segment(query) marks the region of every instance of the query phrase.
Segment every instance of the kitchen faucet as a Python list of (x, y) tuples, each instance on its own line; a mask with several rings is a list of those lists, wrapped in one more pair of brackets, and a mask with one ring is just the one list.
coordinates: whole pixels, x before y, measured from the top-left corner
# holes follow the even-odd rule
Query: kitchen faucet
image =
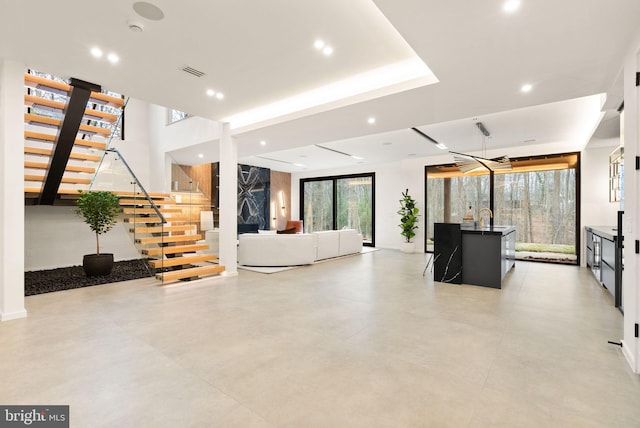
[(479, 210), (479, 227), (482, 228), (483, 228), (484, 224), (484, 219), (483, 214), (484, 212), (488, 212), (490, 218), (493, 218), (493, 213), (491, 209), (487, 208), (483, 208)]

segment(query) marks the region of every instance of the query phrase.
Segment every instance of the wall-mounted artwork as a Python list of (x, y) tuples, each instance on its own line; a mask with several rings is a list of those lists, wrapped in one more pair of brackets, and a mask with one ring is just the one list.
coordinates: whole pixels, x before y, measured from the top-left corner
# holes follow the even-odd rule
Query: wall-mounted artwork
[(270, 169), (246, 165), (238, 164), (238, 224), (258, 224), (260, 229), (269, 229), (270, 207)]

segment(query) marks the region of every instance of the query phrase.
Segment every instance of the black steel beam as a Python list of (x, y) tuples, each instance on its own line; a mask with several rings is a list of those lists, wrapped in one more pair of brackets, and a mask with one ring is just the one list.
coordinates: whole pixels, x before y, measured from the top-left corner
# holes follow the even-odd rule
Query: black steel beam
[(53, 205), (55, 201), (62, 179), (67, 164), (84, 115), (85, 110), (92, 91), (101, 92), (101, 87), (95, 84), (72, 78), (70, 84), (72, 88), (69, 100), (64, 111), (64, 117), (57, 137), (53, 147), (53, 151), (46, 174), (41, 194), (38, 203), (41, 205)]

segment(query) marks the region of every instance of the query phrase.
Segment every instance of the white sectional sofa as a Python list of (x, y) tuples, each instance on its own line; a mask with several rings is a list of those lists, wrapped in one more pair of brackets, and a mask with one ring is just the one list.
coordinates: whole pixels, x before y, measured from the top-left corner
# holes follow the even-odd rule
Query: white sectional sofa
[(361, 252), (362, 248), (362, 235), (353, 229), (334, 231), (324, 231), (307, 234), (243, 234), (239, 236), (238, 257), (238, 264), (252, 266), (289, 266), (311, 264), (316, 261)]

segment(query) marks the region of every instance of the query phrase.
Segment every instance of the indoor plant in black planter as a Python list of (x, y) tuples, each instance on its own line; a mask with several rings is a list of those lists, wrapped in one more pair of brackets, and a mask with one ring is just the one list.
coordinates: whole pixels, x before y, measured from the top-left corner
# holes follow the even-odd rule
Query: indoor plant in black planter
[(76, 213), (82, 217), (96, 235), (96, 254), (85, 255), (83, 259), (83, 267), (86, 275), (90, 276), (109, 275), (113, 266), (113, 254), (107, 253), (100, 254), (99, 235), (108, 232), (116, 223), (120, 208), (118, 196), (110, 192), (104, 191), (96, 191), (94, 192), (81, 192), (79, 199), (77, 201), (77, 208)]
[(417, 235), (415, 231), (418, 227), (418, 217), (419, 209), (417, 208), (415, 199), (409, 195), (408, 188), (402, 194), (402, 198), (400, 201), (400, 209), (396, 212), (401, 216), (399, 226), (401, 229), (401, 235), (406, 238), (402, 245), (402, 251), (405, 252), (410, 253), (414, 251), (414, 244), (411, 239)]

